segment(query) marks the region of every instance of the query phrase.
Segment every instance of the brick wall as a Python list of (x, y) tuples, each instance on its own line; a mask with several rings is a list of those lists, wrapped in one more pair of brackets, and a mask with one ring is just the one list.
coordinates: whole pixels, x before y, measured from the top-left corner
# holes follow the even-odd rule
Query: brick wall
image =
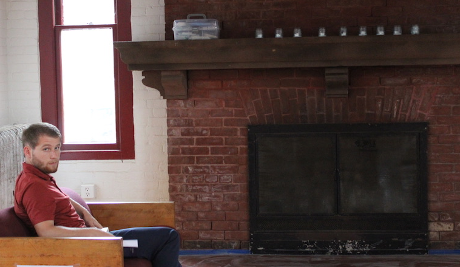
[(375, 123), (428, 121), (430, 125), (429, 136), (429, 204), (430, 236), (432, 248), (455, 248), (460, 234), (457, 225), (460, 221), (460, 165), (460, 118), (460, 87), (460, 67), (449, 66), (445, 67), (407, 67), (351, 68), (349, 98), (325, 98), (323, 69), (293, 69), (210, 71), (194, 71), (190, 73), (189, 88), (189, 100), (168, 100), (168, 115), (170, 194), (176, 205), (177, 226), (181, 233), (185, 248), (248, 248), (248, 201), (247, 136), (246, 125), (251, 124), (324, 123), (348, 123), (371, 122)]
[[(189, 98), (185, 100), (168, 100), (168, 149), (171, 199), (176, 201), (177, 226), (182, 236), (184, 248), (247, 248), (249, 239), (248, 222), (248, 178), (246, 128), (248, 124), (303, 123), (403, 122), (429, 121), (429, 135), (429, 225), (431, 249), (458, 249), (460, 236), (460, 88), (460, 66), (438, 66), (408, 67), (350, 68), (350, 92), (347, 98), (325, 98), (324, 69), (314, 68), (259, 70), (241, 70), (189, 71)], [(291, 36), (293, 27), (301, 27), (305, 36), (317, 35), (318, 27), (325, 26), (329, 35), (337, 35), (339, 26), (347, 26), (351, 35), (356, 35), (359, 25), (367, 25), (372, 33), (375, 26), (384, 24), (388, 32), (394, 24), (401, 24), (405, 34), (412, 24), (419, 24), (422, 33), (458, 32), (460, 24), (460, 4), (454, 0), (437, 1), (423, 0), (396, 1), (392, 0), (349, 1), (341, 0), (326, 1), (316, 0), (254, 0), (214, 1), (166, 0), (166, 39), (173, 39), (172, 25), (173, 19), (182, 19), (191, 13), (204, 13), (210, 18), (218, 19), (222, 24), (221, 38), (252, 38), (255, 28), (262, 28), (267, 36), (277, 27), (283, 28), (286, 36)]]

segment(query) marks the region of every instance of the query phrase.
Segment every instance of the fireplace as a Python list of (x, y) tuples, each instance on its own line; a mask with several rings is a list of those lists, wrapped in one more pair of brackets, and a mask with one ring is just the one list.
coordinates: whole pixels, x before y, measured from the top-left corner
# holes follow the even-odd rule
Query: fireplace
[(253, 125), (248, 127), (249, 152), (250, 230), (250, 247), (252, 253), (261, 254), (276, 253), (299, 254), (421, 254), (427, 253), (427, 123), (393, 123), (391, 124), (310, 124), (288, 125)]

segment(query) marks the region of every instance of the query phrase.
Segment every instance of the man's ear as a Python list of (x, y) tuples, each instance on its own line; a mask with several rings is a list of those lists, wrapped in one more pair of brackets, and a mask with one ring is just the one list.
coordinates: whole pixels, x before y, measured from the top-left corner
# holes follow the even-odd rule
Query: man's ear
[(32, 153), (32, 149), (28, 146), (26, 146), (28, 145), (24, 146), (23, 150), (25, 158), (30, 158)]

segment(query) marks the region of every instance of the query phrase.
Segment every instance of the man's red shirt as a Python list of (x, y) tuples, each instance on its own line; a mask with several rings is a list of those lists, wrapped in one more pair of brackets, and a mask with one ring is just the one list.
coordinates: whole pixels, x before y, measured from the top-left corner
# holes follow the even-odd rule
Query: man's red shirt
[(17, 178), (14, 195), (15, 201), (14, 206), (14, 210), (18, 217), (22, 219), (30, 228), (41, 222), (49, 220), (53, 220), (55, 225), (69, 227), (85, 227), (85, 223), (76, 212), (70, 201), (68, 196), (60, 190), (52, 176), (44, 173), (34, 166), (23, 162), (23, 170)]

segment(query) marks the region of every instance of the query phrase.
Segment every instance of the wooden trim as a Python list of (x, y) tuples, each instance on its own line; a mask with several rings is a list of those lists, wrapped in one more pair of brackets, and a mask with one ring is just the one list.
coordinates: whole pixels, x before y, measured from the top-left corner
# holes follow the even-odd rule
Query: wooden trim
[[(322, 67), (329, 68), (363, 66), (429, 65), (441, 65), (460, 64), (460, 50), (457, 46), (460, 42), (460, 34), (428, 34), (426, 35), (379, 36), (315, 37), (292, 38), (236, 39), (224, 39), (180, 41), (115, 42), (115, 47), (120, 51), (122, 59), (128, 66), (129, 70), (142, 70), (145, 77), (143, 81), (145, 85), (158, 89), (165, 99), (183, 99), (187, 97), (186, 70), (213, 69), (228, 69)], [(329, 84), (333, 90), (329, 90), (328, 96), (347, 96), (344, 87), (349, 79), (342, 74), (338, 76), (328, 76)], [(185, 86), (181, 85), (181, 75), (169, 75), (175, 71), (182, 71), (185, 76)], [(340, 78), (340, 92), (336, 93), (338, 82), (335, 78)], [(170, 78), (168, 82), (162, 81), (161, 76)]]
[[(121, 61), (118, 50), (114, 49), (115, 61), (115, 73), (118, 78), (116, 85), (116, 95), (117, 141), (111, 148), (99, 148), (89, 144), (70, 145), (64, 144), (61, 156), (61, 160), (74, 160), (125, 159), (135, 159), (135, 153), (134, 126), (133, 115), (133, 86), (132, 73), (128, 71), (124, 63)], [(54, 1), (48, 0), (38, 0), (39, 28), (40, 72), (42, 120), (55, 125), (62, 130), (63, 125), (60, 113), (62, 111), (59, 107), (62, 103), (58, 86), (59, 82), (59, 77), (57, 71), (57, 66), (56, 35), (55, 28), (56, 24)], [(131, 40), (131, 0), (115, 0), (117, 14), (118, 24), (113, 26), (116, 40), (125, 41)]]
[(321, 37), (246, 39), (225, 39), (178, 41), (116, 42), (115, 46), (121, 53), (122, 59), (128, 66), (130, 70), (180, 70), (203, 69), (230, 69), (263, 68), (312, 67), (367, 66), (420, 65), (444, 65), (460, 63), (460, 51), (457, 46), (460, 41), (460, 34), (425, 34), (427, 35), (375, 36)]
[(108, 266), (115, 267), (122, 267), (124, 264), (122, 244), (122, 239), (118, 237), (110, 238), (48, 238), (34, 237), (28, 238), (25, 237), (21, 238), (0, 238), (0, 266), (4, 266), (13, 267), (19, 265), (66, 265), (82, 267), (104, 267)]
[(135, 203), (87, 203), (93, 215), (104, 227), (108, 227), (111, 230), (116, 230), (134, 227), (168, 226), (174, 228), (175, 226), (174, 202), (153, 202), (149, 203), (145, 202), (137, 202)]

